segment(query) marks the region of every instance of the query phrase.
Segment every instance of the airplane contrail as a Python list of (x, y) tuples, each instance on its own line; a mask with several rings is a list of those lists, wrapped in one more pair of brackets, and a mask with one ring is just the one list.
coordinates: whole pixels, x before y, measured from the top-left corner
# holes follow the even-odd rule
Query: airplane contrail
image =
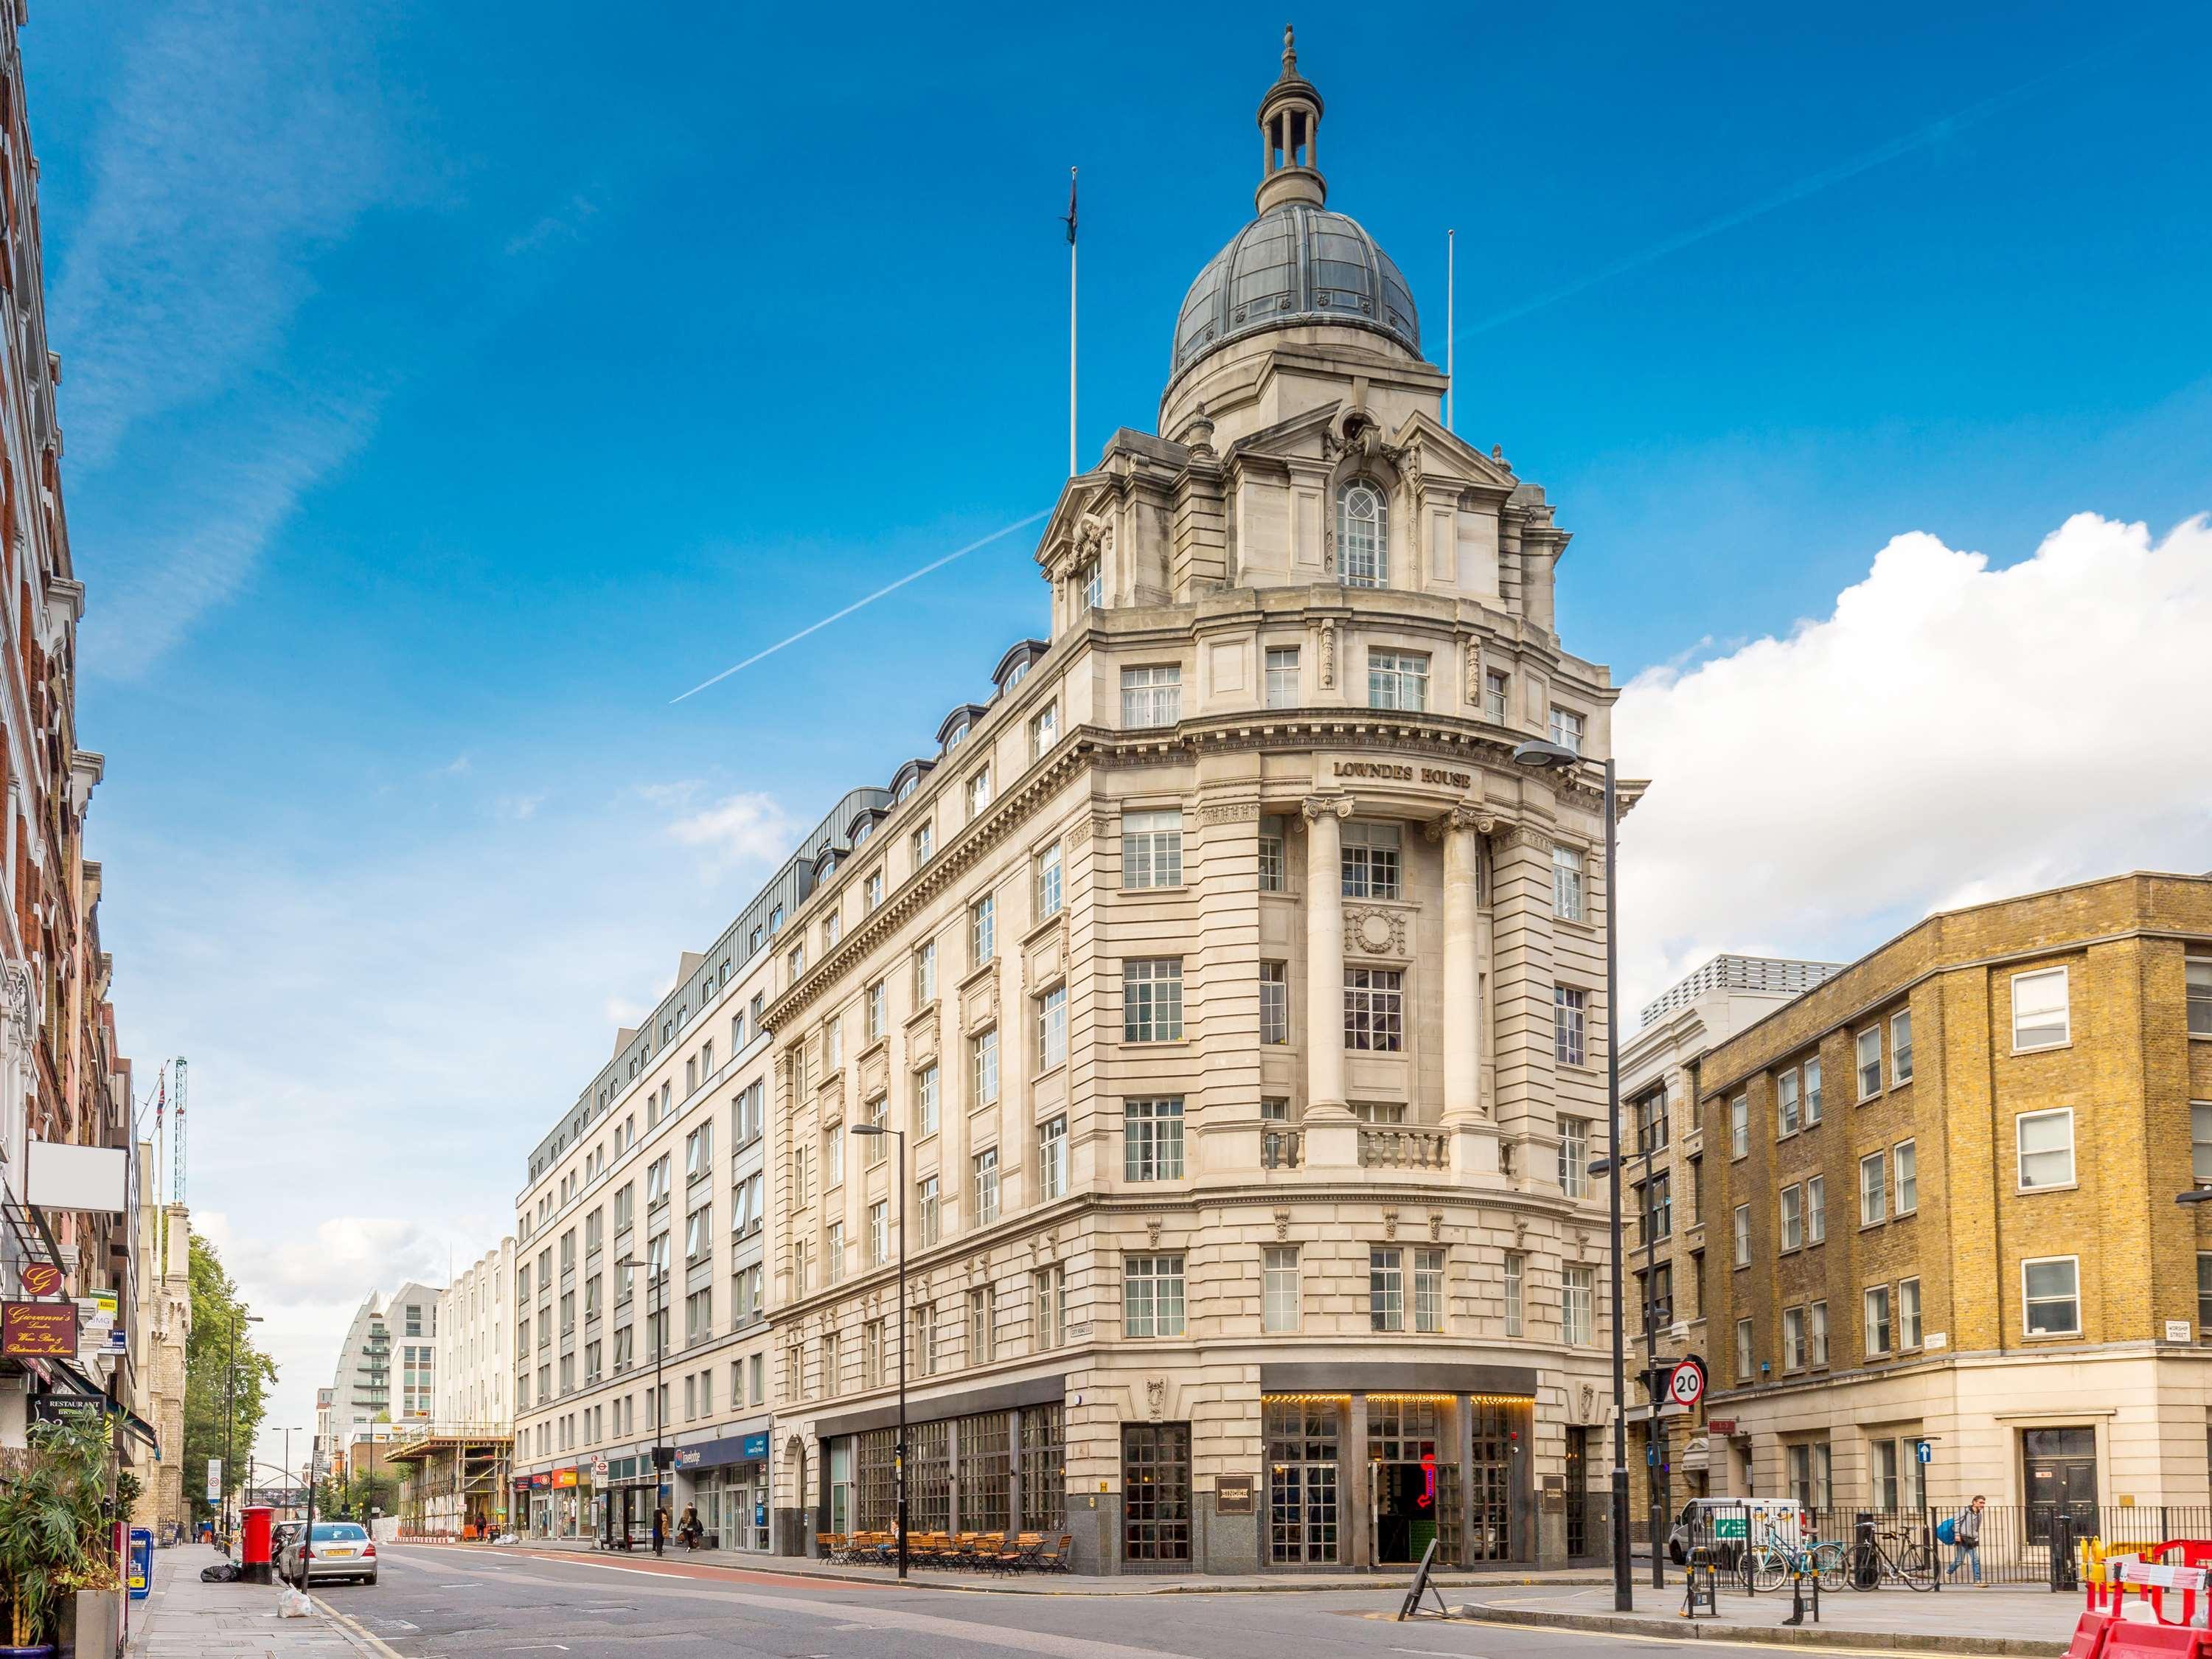
[(2135, 43), (2140, 34), (2124, 39), (1874, 148), (1801, 179), (1749, 204), (1686, 229), (1581, 277), (1478, 320), (1451, 337), (1458, 342), (1501, 326), (1810, 196), (1963, 131), (2019, 102), (2054, 81), (2071, 76)]
[(882, 587), (724, 670), (671, 700), (671, 705), (682, 702), (945, 565), (1046, 518), (1052, 509), (1047, 507), (1000, 528), (897, 579)]

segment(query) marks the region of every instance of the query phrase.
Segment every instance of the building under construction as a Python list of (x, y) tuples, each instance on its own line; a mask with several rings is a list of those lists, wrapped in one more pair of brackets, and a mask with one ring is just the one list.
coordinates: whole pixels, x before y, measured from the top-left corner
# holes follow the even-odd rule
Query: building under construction
[(507, 1427), (492, 1424), (430, 1426), (385, 1449), (384, 1462), (401, 1477), (400, 1527), (403, 1536), (477, 1538), (506, 1528), (513, 1455), (513, 1435)]

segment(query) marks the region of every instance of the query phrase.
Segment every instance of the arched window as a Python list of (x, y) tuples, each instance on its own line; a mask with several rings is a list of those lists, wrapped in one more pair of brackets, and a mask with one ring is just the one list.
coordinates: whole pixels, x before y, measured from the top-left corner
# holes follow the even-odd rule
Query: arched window
[(1338, 503), (1339, 569), (1344, 585), (1379, 588), (1387, 585), (1387, 507), (1382, 487), (1370, 479), (1360, 478), (1348, 481), (1340, 491)]

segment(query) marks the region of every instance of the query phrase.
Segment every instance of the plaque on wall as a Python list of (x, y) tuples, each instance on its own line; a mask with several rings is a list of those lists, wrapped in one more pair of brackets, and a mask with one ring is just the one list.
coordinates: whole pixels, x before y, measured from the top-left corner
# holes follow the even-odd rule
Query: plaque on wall
[(1249, 1515), (1254, 1513), (1255, 1498), (1255, 1482), (1250, 1475), (1221, 1475), (1217, 1477), (1215, 1513), (1221, 1515)]
[(1541, 1510), (1547, 1513), (1564, 1513), (1566, 1505), (1564, 1476), (1558, 1474), (1547, 1474), (1541, 1478), (1540, 1498)]

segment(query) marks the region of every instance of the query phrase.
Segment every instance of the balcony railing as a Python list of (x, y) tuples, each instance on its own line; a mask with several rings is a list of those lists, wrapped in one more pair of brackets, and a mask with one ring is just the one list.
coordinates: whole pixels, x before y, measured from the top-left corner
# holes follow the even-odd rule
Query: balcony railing
[(1262, 1169), (1295, 1169), (1300, 1167), (1302, 1157), (1302, 1132), (1295, 1130), (1263, 1130), (1261, 1133), (1261, 1160)]
[(1447, 1138), (1441, 1129), (1401, 1127), (1363, 1127), (1358, 1131), (1358, 1147), (1360, 1167), (1440, 1170), (1447, 1165)]

